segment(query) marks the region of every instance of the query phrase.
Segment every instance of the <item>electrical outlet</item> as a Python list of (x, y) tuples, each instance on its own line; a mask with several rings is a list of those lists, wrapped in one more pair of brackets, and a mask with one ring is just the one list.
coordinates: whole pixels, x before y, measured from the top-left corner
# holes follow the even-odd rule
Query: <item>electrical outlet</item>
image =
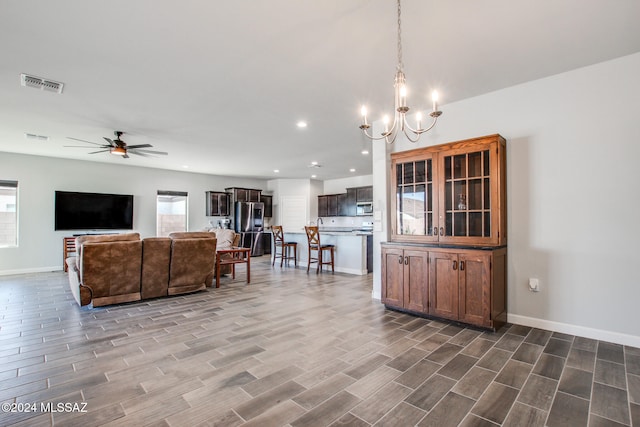
[(528, 282), (529, 290), (532, 292), (539, 292), (539, 279), (535, 278), (529, 278), (529, 284)]

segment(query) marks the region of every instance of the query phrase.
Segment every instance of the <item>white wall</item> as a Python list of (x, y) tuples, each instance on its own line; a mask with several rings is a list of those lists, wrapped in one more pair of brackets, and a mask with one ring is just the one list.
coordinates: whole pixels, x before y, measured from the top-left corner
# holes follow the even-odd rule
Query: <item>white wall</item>
[[(391, 150), (400, 151), (500, 132), (507, 140), (508, 280), (508, 303), (509, 321), (640, 346), (640, 323), (637, 319), (637, 306), (640, 299), (640, 270), (637, 265), (640, 201), (640, 119), (640, 53), (443, 106), (444, 113), (434, 131), (416, 145), (403, 141), (396, 142)], [(528, 277), (539, 277), (541, 292), (532, 294), (527, 288)], [(388, 166), (379, 160), (374, 162), (374, 177), (386, 175)], [(380, 281), (376, 277), (374, 293), (379, 292)], [(383, 189), (375, 188), (376, 197), (385, 193)], [(382, 149), (379, 144), (375, 149), (379, 154)]]
[(361, 175), (347, 178), (327, 180), (323, 182), (323, 194), (336, 194), (345, 193), (347, 188), (361, 187), (373, 185), (373, 175)]
[(205, 191), (215, 190), (220, 191), (232, 186), (266, 189), (266, 180), (236, 178), (109, 164), (5, 153), (0, 153), (0, 179), (14, 180), (18, 181), (19, 204), (18, 208), (19, 246), (15, 248), (0, 248), (0, 274), (5, 274), (62, 269), (62, 238), (75, 232), (54, 231), (54, 194), (56, 190), (129, 194), (134, 194), (134, 231), (139, 231), (142, 237), (154, 236), (156, 232), (156, 199), (158, 190), (187, 191), (189, 196), (189, 207), (188, 226), (191, 231), (203, 229), (209, 225), (205, 212)]

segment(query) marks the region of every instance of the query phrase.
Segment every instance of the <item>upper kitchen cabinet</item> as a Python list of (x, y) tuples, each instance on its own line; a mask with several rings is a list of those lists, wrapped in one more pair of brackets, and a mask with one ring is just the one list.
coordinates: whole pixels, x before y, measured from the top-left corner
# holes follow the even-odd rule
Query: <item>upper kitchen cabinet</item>
[(243, 188), (231, 187), (224, 190), (233, 194), (233, 198), (235, 202), (260, 202), (261, 190), (255, 189), (249, 189)]
[(391, 154), (392, 184), (395, 195), (392, 200), (392, 241), (455, 244), (474, 246), (501, 246), (506, 244), (506, 142), (499, 134)]
[(264, 217), (267, 218), (271, 218), (273, 215), (273, 196), (271, 195), (267, 195), (261, 194), (260, 196), (260, 200), (264, 205)]
[(356, 188), (346, 188), (346, 193), (338, 194), (338, 216), (356, 216)]
[(356, 201), (359, 202), (372, 202), (373, 200), (373, 187), (371, 186), (368, 186), (364, 187), (359, 187), (355, 188), (356, 192)]
[(230, 215), (229, 206), (229, 194), (225, 192), (207, 191), (206, 194), (206, 216), (226, 216)]
[(318, 196), (318, 216), (323, 217), (338, 216), (338, 194), (334, 194), (332, 195), (326, 195)]

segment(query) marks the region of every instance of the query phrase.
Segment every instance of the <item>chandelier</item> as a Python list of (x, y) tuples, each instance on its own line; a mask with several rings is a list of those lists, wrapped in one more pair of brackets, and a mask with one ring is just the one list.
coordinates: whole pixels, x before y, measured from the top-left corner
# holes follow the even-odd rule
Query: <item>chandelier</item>
[(397, 0), (397, 53), (398, 63), (396, 72), (394, 85), (395, 99), (395, 110), (393, 122), (390, 124), (389, 116), (384, 116), (383, 121), (385, 128), (379, 137), (374, 136), (368, 132), (371, 127), (367, 120), (367, 110), (365, 106), (362, 106), (361, 113), (363, 121), (360, 127), (365, 135), (372, 140), (376, 140), (385, 139), (387, 143), (391, 144), (395, 141), (397, 136), (401, 131), (412, 142), (417, 142), (422, 134), (433, 128), (442, 112), (438, 110), (438, 95), (435, 90), (432, 94), (432, 110), (429, 115), (432, 119), (431, 124), (425, 128), (422, 127), (422, 115), (420, 112), (416, 113), (416, 127), (412, 128), (408, 123), (406, 119), (406, 114), (409, 110), (407, 103), (407, 91), (405, 81), (405, 75), (403, 69), (401, 34), (401, 7), (400, 0)]

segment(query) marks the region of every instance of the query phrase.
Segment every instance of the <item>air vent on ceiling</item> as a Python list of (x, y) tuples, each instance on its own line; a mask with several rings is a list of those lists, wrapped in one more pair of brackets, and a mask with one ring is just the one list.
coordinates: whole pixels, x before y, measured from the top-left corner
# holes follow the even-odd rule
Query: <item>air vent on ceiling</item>
[(33, 134), (29, 133), (25, 133), (25, 135), (26, 139), (33, 140), (44, 141), (48, 141), (50, 137), (46, 136)]
[(46, 91), (58, 93), (62, 93), (63, 88), (64, 84), (63, 83), (41, 78), (36, 76), (28, 75), (23, 73), (21, 76), (21, 85), (26, 87), (30, 87)]

